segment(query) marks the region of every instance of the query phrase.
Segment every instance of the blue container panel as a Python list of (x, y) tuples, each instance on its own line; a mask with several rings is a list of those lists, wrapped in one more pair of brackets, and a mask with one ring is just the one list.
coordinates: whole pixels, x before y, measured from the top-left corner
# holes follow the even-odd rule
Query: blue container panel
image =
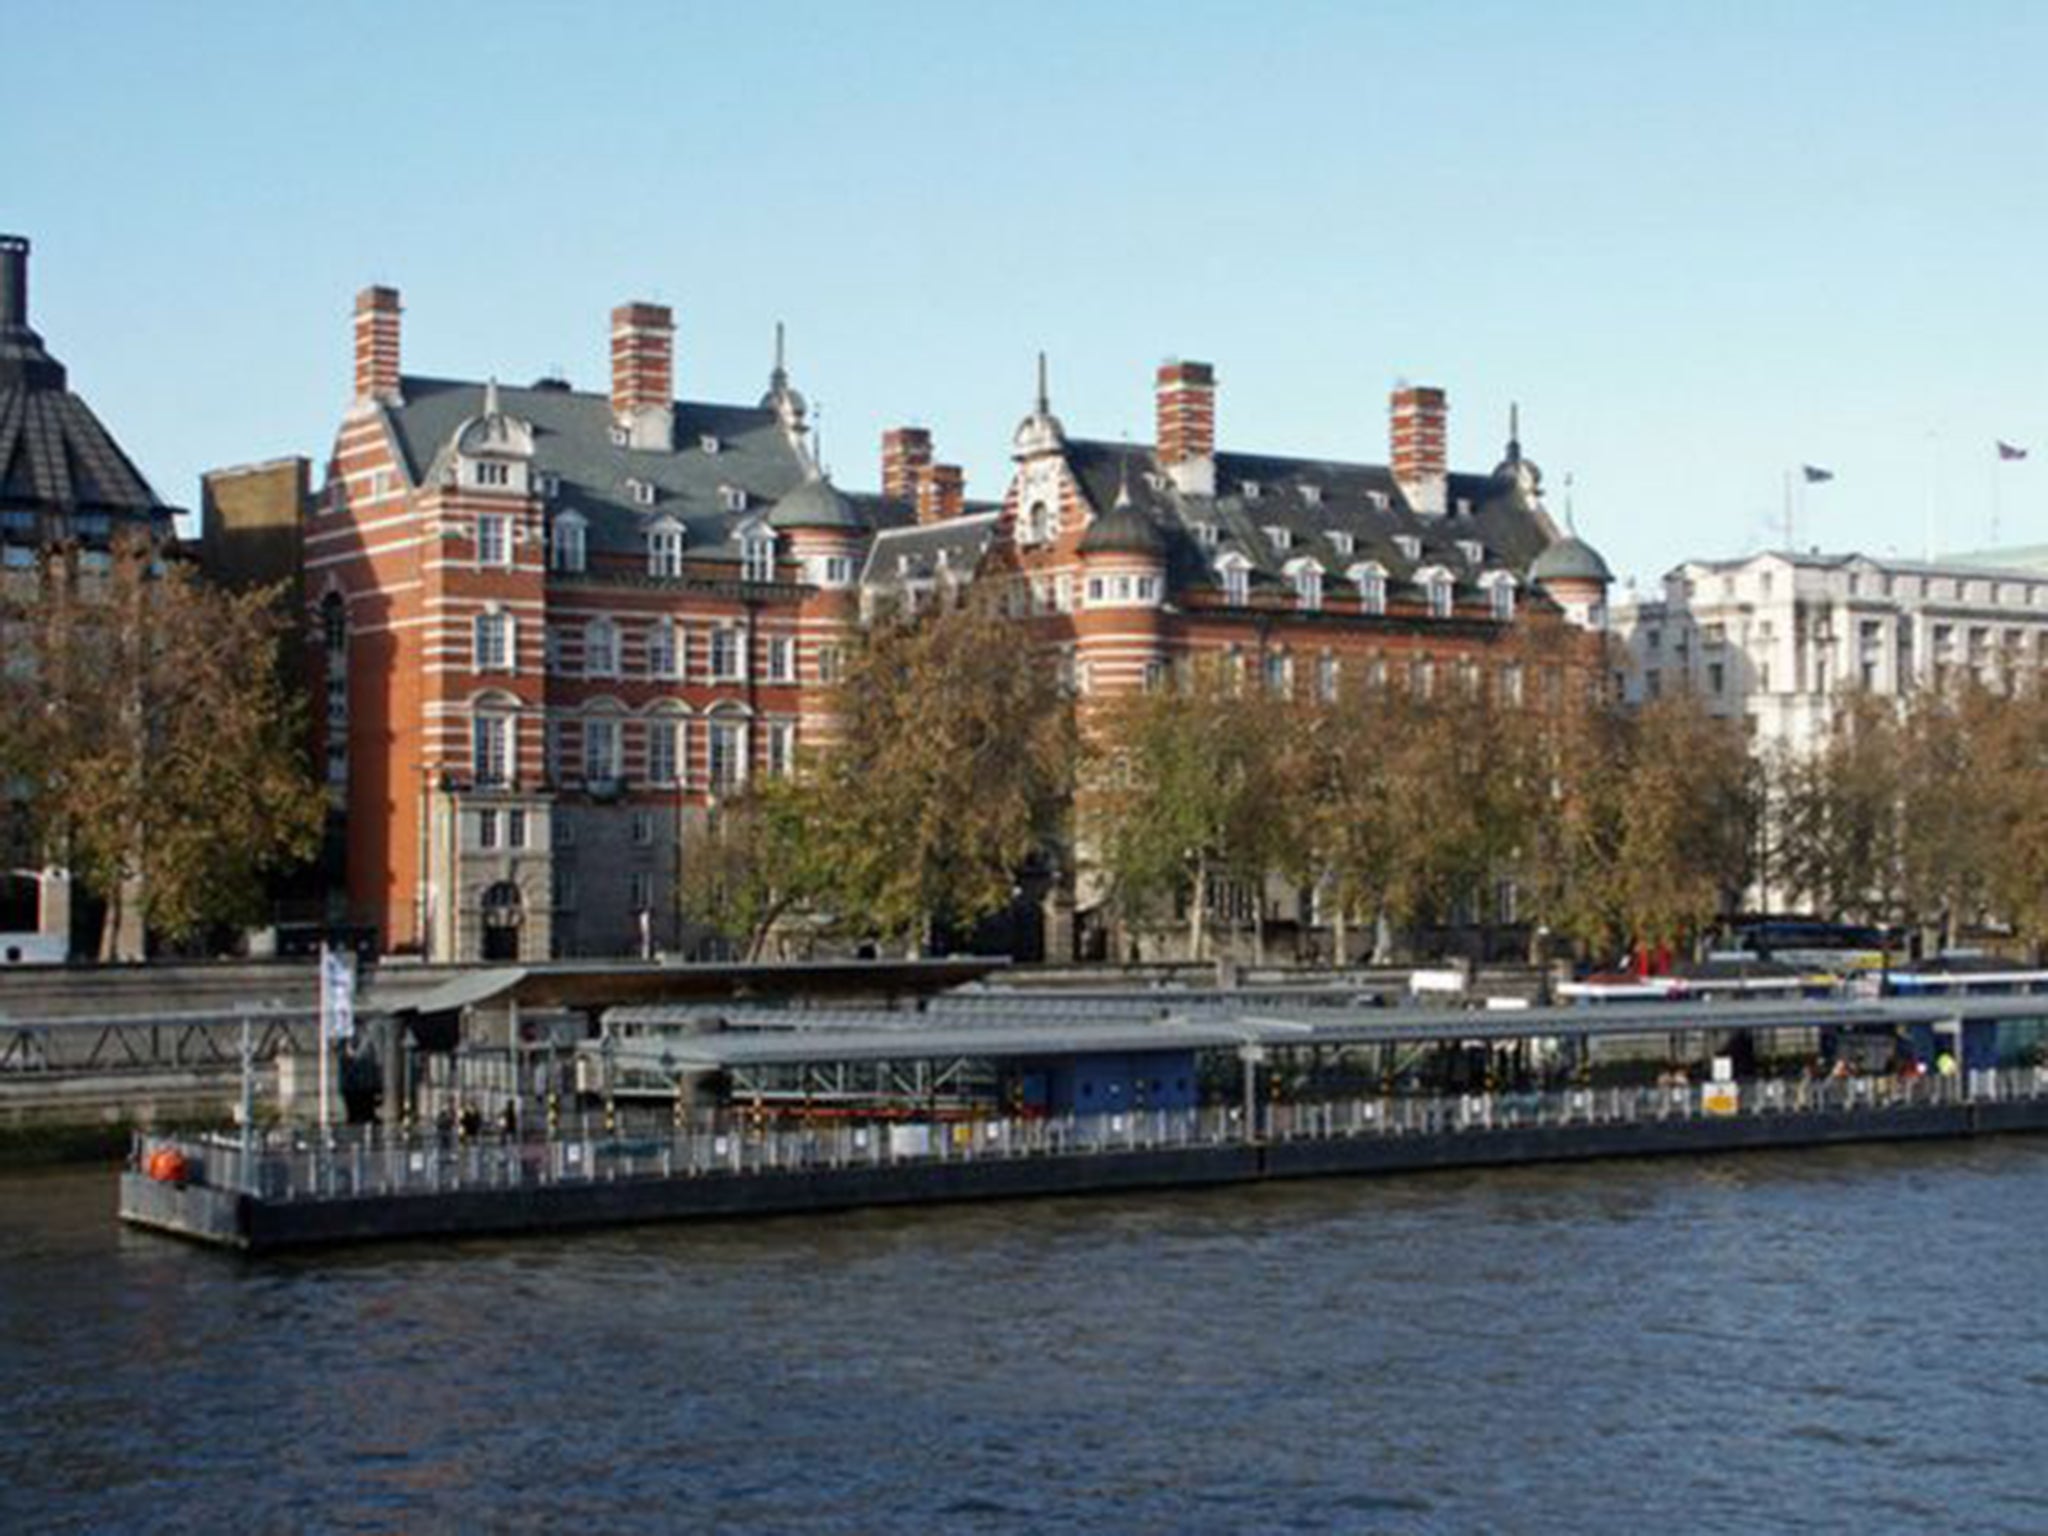
[(1198, 1099), (1193, 1051), (1090, 1055), (1056, 1059), (1033, 1068), (1026, 1075), (1042, 1070), (1045, 1086), (1044, 1108), (1052, 1114), (1091, 1114), (1118, 1113), (1136, 1109), (1174, 1109), (1194, 1107)]

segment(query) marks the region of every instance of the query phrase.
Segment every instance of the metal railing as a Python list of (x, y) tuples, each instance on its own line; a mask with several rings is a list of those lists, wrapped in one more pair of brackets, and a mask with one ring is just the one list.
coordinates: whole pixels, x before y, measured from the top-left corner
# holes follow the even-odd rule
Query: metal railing
[(1468, 1135), (1540, 1128), (1615, 1126), (1803, 1114), (1878, 1116), (1913, 1107), (2048, 1099), (2048, 1066), (1907, 1079), (1766, 1080), (1705, 1085), (1386, 1095), (1329, 1101), (1259, 1104), (1249, 1126), (1242, 1106), (1162, 1109), (1063, 1117), (1000, 1117), (810, 1125), (751, 1124), (744, 1113), (725, 1113), (681, 1127), (568, 1128), (546, 1136), (441, 1130), (389, 1131), (377, 1127), (176, 1137), (136, 1136), (130, 1165), (144, 1171), (160, 1149), (183, 1154), (187, 1180), (275, 1201), (345, 1199), (652, 1179), (739, 1177), (917, 1164), (1067, 1157), (1354, 1138)]

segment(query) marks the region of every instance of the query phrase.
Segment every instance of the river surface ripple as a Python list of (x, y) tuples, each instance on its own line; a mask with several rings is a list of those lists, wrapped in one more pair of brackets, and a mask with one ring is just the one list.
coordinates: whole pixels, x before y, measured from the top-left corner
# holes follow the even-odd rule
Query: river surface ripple
[(2048, 1139), (1351, 1180), (1139, 1198), (1045, 1201), (384, 1248), (251, 1262), (116, 1228), (109, 1172), (0, 1177), (0, 1530), (9, 1531), (1486, 1531), (2048, 1531), (2048, 1260)]

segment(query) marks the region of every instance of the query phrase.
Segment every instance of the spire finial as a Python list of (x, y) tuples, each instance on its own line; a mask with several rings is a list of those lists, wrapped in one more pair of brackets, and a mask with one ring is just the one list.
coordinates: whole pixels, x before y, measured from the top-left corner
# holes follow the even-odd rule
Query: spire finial
[(1573, 499), (1574, 475), (1568, 471), (1564, 476), (1565, 496), (1565, 516), (1568, 533), (1576, 538), (1576, 531)]
[(1118, 508), (1130, 507), (1131, 503), (1129, 484), (1129, 450), (1128, 431), (1124, 435), (1124, 443), (1119, 455), (1119, 487), (1114, 506)]
[(787, 392), (788, 378), (785, 362), (785, 330), (783, 321), (778, 319), (775, 324), (774, 359), (770, 383), (770, 396), (780, 396)]
[(490, 376), (487, 381), (483, 405), (483, 415), (489, 417), (501, 414), (498, 391), (498, 385), (495, 376)]
[(1037, 355), (1037, 382), (1036, 411), (1039, 416), (1050, 415), (1047, 359), (1046, 353), (1041, 349)]
[(1518, 459), (1520, 455), (1519, 428), (1519, 402), (1510, 402), (1510, 428), (1509, 439), (1510, 457)]

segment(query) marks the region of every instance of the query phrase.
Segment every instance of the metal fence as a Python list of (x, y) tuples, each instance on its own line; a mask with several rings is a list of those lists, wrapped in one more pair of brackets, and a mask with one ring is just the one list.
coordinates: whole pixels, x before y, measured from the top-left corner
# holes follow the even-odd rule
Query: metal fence
[(581, 1184), (632, 1179), (734, 1177), (910, 1164), (1115, 1155), (1143, 1151), (1355, 1138), (1485, 1133), (1530, 1128), (1644, 1124), (1812, 1113), (1879, 1117), (1908, 1107), (2048, 1099), (2048, 1068), (2024, 1068), (1946, 1077), (1771, 1080), (1676, 1087), (1569, 1088), (1551, 1091), (1379, 1096), (1321, 1102), (1255, 1104), (1250, 1122), (1241, 1106), (1070, 1116), (794, 1125), (750, 1123), (744, 1113), (706, 1117), (684, 1126), (592, 1128), (587, 1121), (546, 1136), (364, 1128), (175, 1138), (137, 1136), (131, 1157), (139, 1171), (165, 1148), (184, 1154), (187, 1179), (280, 1202)]

